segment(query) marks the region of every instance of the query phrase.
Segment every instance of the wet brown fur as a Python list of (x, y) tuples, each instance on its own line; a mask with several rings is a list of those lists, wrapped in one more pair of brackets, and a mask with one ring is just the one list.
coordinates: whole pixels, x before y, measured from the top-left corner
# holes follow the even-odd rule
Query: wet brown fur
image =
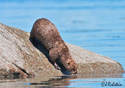
[(57, 29), (53, 23), (52, 23), (48, 20), (44, 18), (40, 19), (39, 19), (35, 22), (31, 31), (31, 33), (30, 37), (32, 38), (36, 38), (42, 42), (45, 47), (49, 52), (49, 56), (51, 61), (55, 67), (55, 68), (59, 69), (58, 65), (56, 64), (56, 60), (59, 59), (60, 61), (67, 70), (71, 73), (77, 73), (77, 65), (76, 63), (72, 58), (68, 48), (66, 45), (66, 44), (62, 39)]

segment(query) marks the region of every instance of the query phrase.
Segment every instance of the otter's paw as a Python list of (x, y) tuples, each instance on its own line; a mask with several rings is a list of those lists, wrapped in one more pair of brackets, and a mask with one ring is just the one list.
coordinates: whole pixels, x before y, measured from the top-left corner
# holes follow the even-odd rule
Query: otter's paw
[(55, 63), (54, 62), (54, 67), (58, 70), (62, 69)]

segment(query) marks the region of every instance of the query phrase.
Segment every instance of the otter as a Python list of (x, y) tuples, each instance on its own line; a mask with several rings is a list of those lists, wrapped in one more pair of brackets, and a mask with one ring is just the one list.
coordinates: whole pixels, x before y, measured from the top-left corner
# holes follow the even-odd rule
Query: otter
[(36, 20), (34, 24), (33, 25), (30, 35), (30, 38), (32, 38), (33, 42), (35, 38), (39, 40), (45, 47), (48, 50), (49, 54), (49, 58), (51, 62), (54, 66), (56, 69), (60, 70), (60, 68), (57, 64), (57, 60), (61, 61), (60, 62), (68, 72), (72, 74), (76, 74), (77, 72), (77, 66), (76, 62), (72, 59), (70, 52), (66, 44), (62, 38), (61, 37), (57, 29), (54, 24), (47, 19), (46, 18), (43, 18)]

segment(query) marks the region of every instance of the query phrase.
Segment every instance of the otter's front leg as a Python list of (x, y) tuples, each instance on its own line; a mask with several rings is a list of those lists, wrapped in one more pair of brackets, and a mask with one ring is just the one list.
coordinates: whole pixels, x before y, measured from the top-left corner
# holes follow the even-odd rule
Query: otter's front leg
[(56, 60), (57, 60), (59, 55), (58, 54), (58, 49), (56, 48), (52, 48), (49, 52), (49, 56), (52, 63), (57, 70), (60, 70), (60, 67), (57, 65)]

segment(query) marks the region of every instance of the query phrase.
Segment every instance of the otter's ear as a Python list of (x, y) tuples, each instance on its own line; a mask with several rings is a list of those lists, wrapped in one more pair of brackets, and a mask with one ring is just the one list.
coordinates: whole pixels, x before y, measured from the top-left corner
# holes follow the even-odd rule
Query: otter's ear
[(67, 63), (67, 64), (71, 62), (71, 60), (69, 58), (66, 63)]

